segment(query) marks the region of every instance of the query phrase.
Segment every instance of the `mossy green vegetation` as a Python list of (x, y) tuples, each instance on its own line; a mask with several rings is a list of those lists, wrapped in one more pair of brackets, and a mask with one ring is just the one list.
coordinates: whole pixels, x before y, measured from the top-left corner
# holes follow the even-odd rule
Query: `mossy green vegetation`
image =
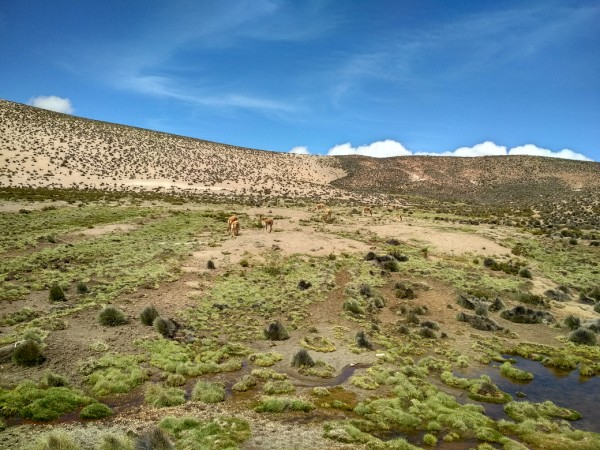
[(91, 359), (83, 362), (80, 366), (80, 371), (85, 377), (87, 383), (93, 393), (99, 396), (103, 396), (114, 393), (124, 393), (128, 392), (148, 379), (150, 374), (148, 370), (139, 364), (144, 360), (144, 356), (139, 356), (112, 354), (107, 354), (98, 359)]
[(240, 447), (242, 443), (249, 439), (251, 435), (251, 431), (249, 423), (245, 420), (234, 417), (225, 417), (217, 417), (209, 421), (200, 421), (191, 417), (167, 417), (161, 421), (159, 425), (161, 429), (165, 430), (176, 442), (177, 448), (188, 449), (201, 449), (214, 450), (235, 449)]
[(516, 380), (527, 381), (531, 380), (535, 377), (532, 373), (525, 371), (514, 366), (514, 365), (507, 361), (500, 366), (500, 370), (501, 374), (505, 376)]
[(550, 401), (546, 401), (541, 403), (533, 403), (525, 401), (520, 401), (518, 402), (510, 402), (504, 405), (504, 410), (514, 421), (521, 422), (531, 419), (545, 418), (547, 419), (556, 418), (568, 420), (576, 420), (582, 417), (580, 413), (572, 409), (559, 407)]
[(99, 419), (107, 417), (113, 414), (112, 409), (107, 405), (99, 402), (95, 402), (88, 405), (83, 408), (80, 413), (80, 419)]
[(185, 403), (185, 391), (182, 389), (174, 387), (167, 387), (154, 383), (150, 383), (146, 385), (144, 396), (144, 402), (158, 408), (176, 406)]
[(199, 401), (206, 403), (214, 403), (221, 402), (225, 400), (225, 395), (224, 384), (217, 382), (211, 382), (199, 380), (194, 387), (192, 394), (192, 400)]
[(290, 412), (294, 411), (309, 412), (315, 408), (315, 405), (300, 398), (286, 397), (264, 397), (261, 401), (255, 408), (255, 411), (262, 413), (262, 412), (277, 413)]
[(248, 359), (256, 365), (262, 367), (268, 367), (273, 365), (277, 362), (283, 359), (282, 355), (276, 352), (267, 352), (263, 353), (256, 353), (249, 355)]
[(85, 395), (82, 391), (65, 387), (42, 387), (30, 381), (24, 381), (11, 390), (0, 389), (0, 413), (5, 417), (11, 417), (18, 416), (29, 419), (43, 421), (49, 421), (57, 419), (62, 415), (74, 410), (80, 407), (94, 402), (93, 399)]

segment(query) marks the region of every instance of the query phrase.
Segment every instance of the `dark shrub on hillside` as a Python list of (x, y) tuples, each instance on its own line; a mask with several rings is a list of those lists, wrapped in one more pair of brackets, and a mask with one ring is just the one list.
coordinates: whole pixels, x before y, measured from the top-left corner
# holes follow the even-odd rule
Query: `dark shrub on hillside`
[(47, 359), (43, 356), (40, 344), (32, 340), (27, 340), (16, 347), (12, 354), (12, 360), (15, 364), (23, 366), (35, 366), (43, 363)]
[(430, 339), (434, 339), (437, 337), (435, 332), (430, 328), (426, 327), (422, 327), (419, 331), (419, 335), (423, 338)]
[(461, 294), (460, 294), (457, 300), (458, 305), (459, 305), (464, 308), (468, 309), (473, 310), (480, 304), (479, 300), (475, 298), (470, 298), (465, 295)]
[(288, 339), (289, 335), (286, 329), (279, 321), (274, 321), (276, 322), (272, 322), (264, 332), (266, 339), (274, 341), (279, 341)]
[(522, 303), (529, 304), (537, 306), (546, 306), (546, 300), (541, 296), (524, 292), (518, 294), (517, 299), (518, 301)]
[(390, 261), (385, 261), (382, 265), (382, 267), (386, 270), (390, 272), (399, 272), (400, 270), (400, 266), (396, 260), (388, 260)]
[(504, 309), (505, 307), (504, 303), (502, 301), (499, 297), (496, 297), (491, 303), (488, 307), (488, 310), (492, 312), (496, 312)]
[(359, 302), (353, 299), (350, 299), (345, 302), (344, 302), (343, 306), (344, 310), (356, 315), (361, 315), (365, 313), (365, 312), (359, 303)]
[(417, 325), (420, 323), (420, 320), (415, 313), (410, 313), (407, 315), (406, 321), (410, 324)]
[(102, 325), (107, 326), (118, 326), (127, 323), (127, 319), (124, 314), (121, 310), (113, 306), (107, 306), (100, 312), (98, 316), (98, 320)]
[(58, 282), (53, 282), (50, 289), (49, 294), (49, 300), (54, 302), (59, 301), (66, 301), (66, 298), (63, 290), (59, 284)]
[(412, 299), (416, 298), (416, 295), (414, 290), (410, 287), (408, 287), (402, 284), (401, 283), (399, 288), (397, 283), (395, 293), (396, 297), (402, 299)]
[(140, 319), (143, 324), (148, 326), (152, 326), (154, 321), (159, 315), (158, 310), (157, 312), (156, 308), (152, 305), (145, 307), (140, 314)]
[(310, 355), (307, 350), (301, 348), (294, 356), (291, 363), (292, 367), (311, 367), (315, 365), (315, 363), (313, 359)]
[(85, 294), (89, 292), (89, 289), (86, 283), (81, 281), (76, 284), (76, 290), (78, 294)]
[(373, 350), (373, 346), (372, 344), (366, 336), (364, 331), (359, 331), (356, 335), (355, 339), (356, 343), (359, 348), (364, 348), (369, 350)]
[(433, 330), (439, 330), (439, 325), (435, 322), (427, 320), (428, 321), (425, 321), (421, 322), (421, 327), (425, 327), (429, 328)]
[(483, 316), (487, 317), (488, 313), (488, 307), (482, 304), (475, 308), (475, 314), (478, 316)]
[(368, 298), (372, 297), (373, 293), (373, 291), (370, 285), (366, 284), (361, 284), (359, 288), (359, 292), (363, 297)]
[(376, 254), (373, 252), (368, 252), (364, 259), (368, 261), (374, 260), (376, 258)]
[(396, 246), (400, 245), (400, 241), (399, 241), (396, 239), (391, 239), (385, 242), (387, 243), (385, 244), (389, 245)]
[(594, 306), (594, 311), (598, 313), (600, 313), (600, 302), (598, 303)]
[(588, 345), (592, 346), (596, 344), (597, 339), (595, 333), (591, 330), (583, 328), (579, 328), (571, 333), (569, 337), (569, 341), (579, 344)]
[(571, 330), (575, 330), (581, 326), (581, 320), (573, 315), (568, 315), (564, 320), (565, 325)]
[(177, 323), (170, 319), (166, 319), (161, 317), (156, 317), (153, 322), (153, 328), (161, 335), (166, 338), (173, 338), (176, 332), (179, 327), (178, 327)]
[(483, 316), (471, 315), (461, 312), (456, 315), (456, 319), (463, 322), (467, 322), (470, 326), (476, 329), (483, 331), (496, 331), (504, 329), (493, 320)]
[(524, 267), (519, 270), (519, 276), (525, 278), (531, 279), (532, 277), (531, 269)]
[(544, 323), (542, 322), (551, 323), (555, 321), (554, 316), (548, 312), (536, 310), (519, 305), (510, 310), (505, 310), (500, 313), (501, 317), (507, 320), (517, 323)]
[(156, 427), (144, 433), (138, 437), (135, 443), (135, 450), (174, 450), (175, 448), (169, 439), (167, 435), (162, 429)]
[(565, 292), (559, 289), (551, 289), (544, 292), (544, 295), (550, 299), (551, 300), (559, 301), (561, 302), (568, 301), (569, 299), (569, 295)]
[(216, 269), (215, 268), (215, 265), (213, 261), (211, 260), (210, 259), (207, 263), (207, 269), (212, 270)]
[(298, 284), (298, 289), (302, 290), (306, 290), (310, 288), (312, 285), (311, 283), (304, 280), (300, 280), (300, 281)]
[(484, 266), (489, 268), (493, 267), (496, 263), (496, 262), (494, 259), (490, 258), (485, 258), (483, 262), (483, 264)]

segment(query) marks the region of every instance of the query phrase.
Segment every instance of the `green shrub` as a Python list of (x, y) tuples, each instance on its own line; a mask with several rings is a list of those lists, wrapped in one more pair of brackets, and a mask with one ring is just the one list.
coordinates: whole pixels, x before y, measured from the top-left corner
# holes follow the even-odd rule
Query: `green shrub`
[(225, 400), (225, 392), (224, 387), (222, 383), (214, 382), (198, 381), (193, 390), (192, 395), (192, 400), (196, 401), (200, 401), (206, 403), (215, 403), (220, 402)]
[(507, 361), (500, 366), (500, 370), (501, 374), (509, 378), (526, 381), (531, 380), (534, 378), (533, 374), (513, 366), (510, 362)]
[(105, 404), (98, 402), (96, 402), (91, 404), (84, 407), (80, 413), (80, 419), (99, 419), (104, 418), (110, 416), (113, 412), (111, 408)]
[(579, 328), (571, 333), (569, 336), (569, 341), (579, 344), (592, 346), (596, 345), (596, 340), (597, 342), (596, 336), (594, 332), (588, 329), (583, 328)]
[(279, 321), (274, 321), (276, 322), (272, 322), (264, 332), (265, 338), (269, 340), (278, 341), (289, 339), (289, 335), (286, 329)]
[(156, 317), (152, 324), (154, 329), (165, 338), (173, 338), (177, 330), (177, 324), (170, 319), (166, 319), (161, 317)]
[(140, 319), (143, 324), (148, 326), (152, 326), (154, 321), (159, 315), (158, 310), (157, 312), (156, 308), (152, 305), (145, 307), (140, 314)]
[(40, 381), (42, 386), (49, 387), (66, 387), (70, 384), (67, 378), (61, 375), (53, 373), (48, 371), (44, 375)]
[(49, 294), (49, 300), (53, 302), (62, 301), (66, 301), (66, 297), (62, 288), (59, 284), (58, 282), (53, 282), (50, 289)]
[(365, 314), (363, 309), (360, 305), (358, 301), (351, 299), (344, 302), (343, 307), (344, 310), (357, 315), (361, 315)]
[(425, 327), (421, 327), (419, 331), (419, 335), (423, 338), (428, 339), (434, 339), (437, 337), (435, 333), (431, 328)]
[(35, 366), (43, 363), (47, 359), (43, 356), (41, 347), (38, 342), (31, 340), (26, 340), (26, 341), (17, 346), (14, 350), (11, 357), (13, 362), (18, 365), (25, 366)]
[(382, 267), (386, 270), (390, 272), (399, 272), (400, 270), (400, 264), (395, 260), (390, 260), (382, 263)]
[(575, 330), (581, 326), (581, 320), (577, 317), (573, 315), (568, 315), (564, 320), (565, 325), (570, 329)]
[(530, 279), (532, 279), (532, 273), (530, 269), (525, 267), (524, 267), (520, 269), (518, 273), (520, 277)]
[(135, 443), (135, 450), (174, 450), (175, 448), (169, 439), (166, 433), (160, 428), (154, 426), (154, 428), (145, 432), (138, 437)]
[(256, 386), (257, 382), (256, 378), (252, 375), (246, 374), (238, 381), (232, 386), (233, 391), (243, 392), (248, 391), (251, 387)]
[(88, 293), (89, 291), (89, 289), (86, 283), (81, 281), (76, 284), (76, 289), (77, 293), (82, 295)]
[(31, 447), (28, 448), (31, 450), (81, 450), (82, 447), (74, 441), (70, 435), (64, 431), (60, 430), (56, 430), (48, 433), (37, 439)]
[(263, 391), (265, 394), (272, 395), (288, 394), (295, 391), (295, 387), (290, 381), (286, 380), (280, 381), (268, 381), (263, 387)]
[(100, 444), (97, 448), (97, 450), (134, 450), (134, 442), (132, 438), (126, 435), (106, 434), (102, 436), (102, 440)]
[(299, 411), (308, 412), (315, 409), (315, 405), (300, 399), (294, 398), (266, 397), (268, 398), (263, 399), (259, 405), (255, 407), (255, 411), (260, 412), (282, 413), (288, 411)]
[[(177, 439), (177, 449), (222, 450), (240, 448), (242, 443), (248, 439), (251, 435), (250, 427), (247, 421), (233, 417), (216, 417), (207, 422), (202, 422), (190, 417), (167, 417), (160, 422), (159, 426), (167, 431)], [(148, 449), (158, 450), (158, 447), (148, 447)], [(166, 450), (161, 447), (160, 450)]]
[(307, 350), (301, 348), (294, 356), (291, 363), (292, 367), (312, 367), (316, 364), (313, 359), (310, 355)]
[(164, 387), (158, 384), (151, 383), (147, 385), (144, 398), (145, 402), (157, 408), (176, 406), (185, 403), (185, 391), (175, 387)]
[(99, 323), (105, 326), (117, 326), (122, 325), (127, 323), (127, 319), (124, 314), (121, 310), (113, 306), (107, 306), (99, 312), (98, 319)]
[(356, 345), (360, 348), (364, 348), (369, 350), (373, 350), (373, 346), (372, 344), (366, 336), (364, 331), (359, 331), (356, 335), (355, 339)]

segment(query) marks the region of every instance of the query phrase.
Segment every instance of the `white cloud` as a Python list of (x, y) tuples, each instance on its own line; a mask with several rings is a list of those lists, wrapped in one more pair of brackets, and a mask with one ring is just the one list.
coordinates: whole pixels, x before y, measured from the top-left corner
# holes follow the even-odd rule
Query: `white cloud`
[(45, 109), (61, 113), (70, 114), (74, 112), (71, 102), (68, 98), (62, 98), (55, 96), (40, 96), (29, 99), (29, 105), (36, 107)]
[(511, 148), (508, 154), (511, 155), (527, 155), (548, 157), (568, 159), (576, 160), (589, 161), (593, 161), (593, 160), (579, 153), (577, 153), (569, 149), (563, 149), (557, 152), (554, 152), (550, 150), (538, 147), (532, 144), (528, 144)]
[(387, 140), (374, 142), (368, 145), (353, 147), (348, 143), (337, 145), (327, 151), (327, 155), (361, 155), (381, 158), (383, 157), (406, 156), (413, 154), (400, 143), (396, 141), (387, 139)]
[[(489, 156), (526, 155), (560, 158), (576, 160), (593, 161), (592, 159), (568, 149), (564, 149), (556, 152), (530, 144), (514, 147), (508, 151), (506, 146), (499, 145), (491, 141), (487, 141), (468, 147), (461, 147), (452, 151), (438, 152), (414, 152), (406, 148), (399, 142), (392, 140), (384, 140), (375, 142), (365, 146), (354, 147), (349, 143), (337, 145), (328, 150), (327, 155), (361, 155), (381, 158), (388, 157), (417, 155), (432, 156), (470, 157)], [(296, 147), (289, 152), (294, 153), (304, 153), (309, 151), (304, 147)]]
[(425, 152), (421, 152), (415, 153), (419, 155), (442, 156), (470, 157), (485, 156), (498, 156), (507, 155), (507, 146), (500, 146), (491, 141), (485, 141), (485, 142), (469, 147), (462, 147), (458, 148), (453, 151), (448, 151), (439, 153)]
[(289, 151), (289, 153), (296, 154), (311, 154), (306, 146), (296, 146)]

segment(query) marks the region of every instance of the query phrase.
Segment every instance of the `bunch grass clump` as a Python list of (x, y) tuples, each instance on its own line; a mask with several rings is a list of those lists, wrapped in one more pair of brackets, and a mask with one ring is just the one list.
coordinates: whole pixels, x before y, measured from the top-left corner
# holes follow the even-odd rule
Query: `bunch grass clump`
[(50, 288), (49, 295), (49, 300), (52, 302), (66, 301), (66, 297), (64, 292), (62, 288), (59, 283), (55, 281), (56, 282), (53, 282)]
[(508, 361), (500, 365), (500, 370), (501, 374), (509, 378), (517, 380), (528, 381), (533, 379), (534, 375), (531, 373), (516, 367)]
[[(178, 449), (194, 449), (221, 450), (240, 448), (244, 442), (250, 438), (251, 432), (249, 423), (245, 420), (234, 417), (229, 417), (216, 417), (209, 421), (204, 422), (191, 417), (168, 417), (162, 420), (159, 424), (160, 428), (164, 430), (170, 435), (174, 437)], [(160, 447), (152, 447), (147, 450), (164, 450)]]
[(282, 380), (280, 381), (268, 381), (263, 387), (263, 392), (268, 395), (274, 395), (289, 394), (295, 392), (295, 387), (290, 381), (286, 380)]
[(152, 326), (154, 321), (158, 316), (159, 318), (159, 314), (157, 310), (154, 306), (155, 305), (152, 305), (145, 307), (140, 314), (140, 319), (143, 324), (147, 326)]
[(99, 402), (95, 402), (86, 406), (81, 410), (80, 415), (80, 419), (99, 419), (104, 418), (110, 416), (113, 412), (111, 408), (105, 404)]
[(72, 437), (70, 434), (62, 430), (54, 430), (43, 435), (35, 440), (33, 444), (28, 450), (81, 450), (82, 448)]
[(155, 427), (144, 432), (136, 439), (135, 446), (135, 450), (174, 450), (175, 448), (165, 431), (158, 427)]
[(206, 403), (217, 403), (225, 400), (225, 395), (224, 384), (216, 382), (198, 381), (195, 386), (192, 392), (192, 400), (199, 401)]
[(18, 365), (30, 367), (42, 364), (47, 359), (42, 353), (42, 349), (40, 344), (34, 340), (28, 339), (16, 347), (12, 353), (11, 358), (14, 363)]
[(269, 340), (276, 341), (286, 340), (289, 338), (289, 334), (285, 327), (278, 321), (274, 321), (276, 322), (272, 322), (264, 332), (265, 338)]
[(173, 338), (177, 330), (177, 324), (170, 319), (166, 319), (161, 317), (156, 317), (153, 321), (152, 325), (155, 330), (165, 338)]
[(366, 335), (364, 331), (358, 331), (356, 335), (355, 340), (357, 347), (369, 350), (373, 350), (374, 349), (373, 345), (370, 341)]
[(302, 399), (290, 397), (267, 397), (262, 400), (260, 404), (255, 407), (255, 411), (260, 412), (281, 413), (289, 411), (296, 411), (309, 412), (315, 408), (315, 405)]
[(315, 365), (315, 362), (306, 349), (300, 349), (294, 356), (291, 363), (292, 367), (300, 368), (301, 367), (311, 367)]
[(596, 345), (597, 340), (596, 335), (593, 331), (585, 328), (579, 328), (572, 332), (569, 336), (569, 341), (570, 341), (576, 344), (592, 346)]
[(112, 326), (110, 327), (126, 324), (128, 321), (123, 312), (119, 309), (113, 306), (107, 306), (99, 312), (98, 319), (99, 323), (105, 326)]
[(144, 398), (145, 403), (149, 404), (157, 408), (176, 406), (185, 403), (185, 391), (175, 387), (164, 387), (159, 384), (151, 383), (146, 386)]

